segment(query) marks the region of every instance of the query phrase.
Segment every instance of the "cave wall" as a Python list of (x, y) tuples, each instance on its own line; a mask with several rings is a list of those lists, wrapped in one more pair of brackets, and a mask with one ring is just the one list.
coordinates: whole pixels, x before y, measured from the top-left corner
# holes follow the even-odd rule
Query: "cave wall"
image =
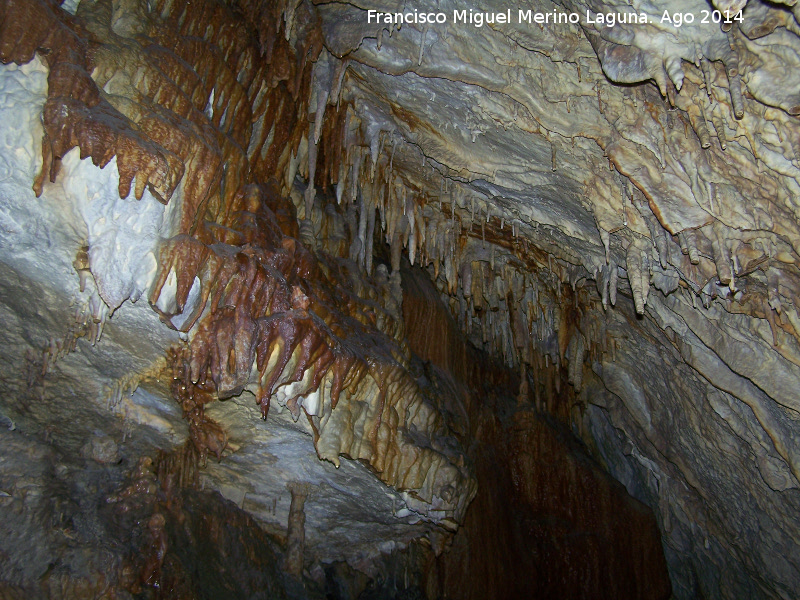
[[(20, 445), (52, 445), (58, 452), (30, 457), (36, 468), (66, 477), (73, 460), (105, 464), (115, 475), (108, 480), (87, 482), (97, 503), (113, 496), (135, 457), (188, 444), (205, 470), (195, 485), (213, 490), (258, 518), (261, 526), (282, 539), (291, 510), (290, 486), (299, 481), (315, 488), (303, 511), (307, 518), (306, 566), (318, 573), (330, 561), (347, 561), (372, 577), (375, 559), (443, 526), (455, 527), (474, 493), (474, 475), (436, 409), (411, 374), (386, 277), (370, 277), (332, 257), (321, 263), (296, 241), (297, 221), (275, 184), (254, 185), (290, 162), (294, 114), (301, 109), (303, 66), (287, 44), (270, 60), (241, 14), (220, 3), (209, 3), (207, 11), (184, 12), (185, 6), (102, 2), (64, 5), (48, 2), (2, 4), (3, 155), (3, 286), (3, 422)], [(7, 536), (3, 543), (4, 556), (31, 555), (27, 571), (7, 562), (1, 577), (13, 590), (42, 590), (42, 556), (57, 556), (65, 576), (83, 577), (82, 556), (69, 556), (48, 530), (66, 517), (49, 515), (61, 495), (76, 503), (82, 490), (56, 486), (29, 496), (30, 483), (12, 461), (3, 475), (4, 515), (24, 514), (33, 533)], [(121, 594), (128, 584), (120, 561), (124, 546), (116, 548), (106, 583)], [(88, 553), (98, 531), (83, 522), (64, 528), (69, 536), (80, 535)], [(249, 110), (258, 100), (263, 114), (255, 134)], [(237, 398), (206, 411), (206, 402), (233, 394)], [(113, 461), (93, 449), (118, 448)], [(288, 129), (276, 133), (267, 119)]]
[[(312, 22), (301, 52), (267, 35), (262, 47), (251, 29), (235, 37), (234, 28), (247, 25), (240, 13), (214, 2), (201, 14), (170, 4), (148, 7), (101, 2), (80, 4), (74, 17), (53, 3), (5, 3), (4, 60), (25, 65), (43, 47), (49, 69), (47, 95), (43, 108), (42, 169), (33, 186), (38, 193), (60, 178), (68, 204), (77, 205), (88, 231), (86, 249), (74, 261), (83, 281), (91, 277), (96, 293), (88, 302), (97, 309), (87, 327), (94, 343), (107, 314), (129, 298), (134, 301), (145, 295), (168, 328), (193, 335), (189, 347), (171, 351), (172, 390), (189, 422), (189, 434), (201, 455), (221, 455), (227, 436), (204, 412), (212, 392), (221, 399), (239, 395), (249, 385), (266, 420), (273, 397), (297, 418), (307, 414), (319, 456), (338, 465), (340, 454), (367, 461), (386, 481), (412, 493), (406, 500), (432, 520), (459, 519), (475, 489), (466, 466), (446, 439), (447, 433), (407, 372), (396, 309), (380, 288), (387, 280), (359, 281), (344, 265), (322, 264), (291, 236), (297, 225), (274, 214), (283, 210), (276, 184), (256, 185), (259, 169), (270, 169), (278, 152), (288, 161), (285, 136), (253, 129), (292, 125), (303, 105), (288, 100), (300, 96), (308, 58), (321, 50)], [(409, 445), (397, 429), (410, 426), (430, 438), (421, 446)], [(119, 179), (119, 197), (108, 207), (108, 182)], [(441, 490), (450, 486), (462, 492), (442, 499)], [(344, 288), (345, 282), (359, 285), (356, 295)], [(98, 206), (80, 207), (87, 195)], [(175, 25), (183, 32), (177, 36), (168, 33)], [(260, 114), (249, 113), (257, 101)]]
[[(3, 64), (2, 199), (3, 422), (77, 453), (93, 438), (115, 437), (134, 453), (190, 441), (202, 459), (231, 457), (208, 470), (207, 482), (278, 530), (291, 513), (287, 485), (298, 470), (328, 490), (308, 503), (310, 546), (333, 561), (324, 538), (357, 495), (340, 492), (352, 477), (371, 499), (368, 511), (346, 513), (382, 541), (355, 545), (346, 559), (369, 572), (369, 557), (441, 527), (455, 531), (476, 491), (476, 467), (467, 450), (478, 379), (547, 412), (584, 441), (589, 452), (657, 516), (675, 598), (793, 598), (799, 585), (797, 395), (800, 372), (797, 318), (797, 8), (753, 0), (719, 8), (743, 9), (744, 20), (731, 24), (563, 25), (375, 25), (364, 17), (372, 2), (205, 2), (188, 7), (176, 2), (10, 0), (0, 3), (0, 54)], [(405, 263), (422, 266), (435, 285), (442, 306), (403, 300)], [(409, 347), (462, 382), (428, 389)], [(543, 11), (628, 11), (628, 3), (537, 3)], [(705, 2), (631, 3), (638, 12), (701, 11)], [(475, 7), (470, 2), (442, 1), (419, 4), (442, 12)], [(442, 309), (474, 347), (466, 350), (443, 320)], [(250, 481), (245, 473), (262, 472), (265, 462), (277, 473)], [(275, 455), (299, 457), (281, 470)], [(480, 8), (504, 10), (500, 0)]]
[(446, 551), (422, 563), (422, 583), (428, 598), (671, 598), (672, 592), (661, 537), (653, 511), (633, 497), (594, 460), (571, 426), (577, 426), (572, 409), (578, 401), (566, 369), (543, 368), (529, 381), (473, 347), (441, 301), (423, 269), (403, 266), (403, 303), (407, 335), (412, 351), (425, 360), (426, 373), (435, 373), (434, 382), (459, 390), (466, 398), (463, 413), (451, 416), (461, 427), (453, 427), (465, 441), (476, 467), (478, 491), (459, 529)]
[[(328, 2), (320, 10), (330, 53), (348, 60), (356, 76), (345, 84), (342, 97), (357, 99), (353, 120), (360, 126), (344, 173), (369, 185), (370, 157), (378, 174), (385, 159), (405, 185), (365, 193), (363, 202), (384, 205), (402, 233), (385, 241), (407, 247), (409, 257), (428, 267), (453, 315), (476, 345), (503, 356), (507, 363), (531, 375), (539, 356), (567, 367), (581, 403), (573, 418), (599, 448), (622, 439), (608, 456), (610, 470), (659, 513), (676, 597), (792, 597), (797, 587), (794, 454), (796, 445), (797, 331), (793, 325), (796, 279), (796, 119), (784, 69), (795, 60), (798, 46), (796, 8), (748, 2), (740, 24), (674, 26), (658, 20), (664, 9), (700, 13), (705, 3), (631, 3), (636, 11), (650, 14), (650, 24), (547, 26), (497, 22), (479, 27), (452, 23), (452, 11), (479, 7), (457, 1), (423, 5), (449, 15), (443, 26), (371, 24), (362, 17), (371, 4)], [(541, 11), (630, 11), (627, 6), (605, 3), (537, 4)], [(507, 4), (494, 1), (479, 9), (500, 12)]]
[(428, 597), (489, 598), (670, 598), (672, 590), (655, 518), (647, 506), (630, 497), (623, 487), (592, 461), (570, 434), (531, 409), (522, 409), (502, 420), (489, 410), (483, 413), (475, 452), (479, 492), (449, 550), (426, 573)]

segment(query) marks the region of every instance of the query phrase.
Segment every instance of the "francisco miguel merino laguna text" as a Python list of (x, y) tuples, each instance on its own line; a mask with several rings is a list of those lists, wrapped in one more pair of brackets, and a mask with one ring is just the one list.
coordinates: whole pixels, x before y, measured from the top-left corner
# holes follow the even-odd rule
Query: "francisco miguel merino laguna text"
[[(421, 12), (415, 9), (402, 12), (382, 12), (374, 10), (367, 10), (368, 23), (385, 24), (443, 24), (448, 22), (447, 14), (443, 12)], [(501, 12), (486, 12), (470, 10), (454, 10), (452, 20), (453, 24), (469, 24), (480, 28), (485, 24), (507, 24), (512, 22), (512, 9)], [(517, 23), (540, 24), (576, 24), (580, 22), (580, 14), (573, 12), (568, 13), (556, 10), (549, 12), (537, 12), (519, 9), (517, 13)], [(645, 13), (627, 12), (592, 13), (587, 9), (584, 23), (602, 25), (612, 27), (617, 24), (646, 24), (650, 21)]]

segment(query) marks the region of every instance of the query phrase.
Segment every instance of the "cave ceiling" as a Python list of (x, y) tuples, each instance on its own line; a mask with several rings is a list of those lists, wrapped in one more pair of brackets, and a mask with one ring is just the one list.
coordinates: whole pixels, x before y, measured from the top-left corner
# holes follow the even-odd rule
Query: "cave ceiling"
[[(699, 553), (718, 561), (714, 543), (737, 536), (765, 552), (732, 551), (757, 581), (767, 572), (785, 572), (785, 587), (756, 582), (749, 593), (791, 597), (792, 552), (769, 551), (758, 536), (785, 536), (782, 548), (797, 547), (791, 513), (797, 482), (797, 318), (794, 287), (797, 283), (797, 83), (792, 65), (798, 55), (796, 7), (755, 2), (718, 9), (743, 10), (741, 22), (700, 24), (707, 2), (537, 4), (536, 10), (579, 13), (580, 25), (538, 25), (525, 23), (453, 24), (454, 9), (502, 13), (508, 4), (429, 3), (426, 9), (448, 14), (447, 25), (374, 26), (362, 17), (367, 9), (392, 11), (367, 2), (319, 4), (329, 52), (350, 62), (340, 94), (350, 101), (375, 163), (375, 132), (386, 131), (386, 142), (401, 142), (389, 155), (394, 174), (425, 203), (420, 215), (440, 220), (435, 231), (468, 230), (469, 239), (450, 260), (421, 232), (408, 241), (424, 262), (435, 261), (439, 287), (474, 342), (501, 352), (509, 364), (527, 363), (524, 349), (514, 343), (514, 309), (492, 323), (476, 311), (476, 260), (503, 263), (491, 267), (506, 282), (526, 272), (543, 316), (530, 327), (538, 351), (561, 361), (569, 333), (548, 331), (547, 295), (556, 306), (562, 299), (543, 272), (591, 294), (579, 328), (588, 345), (601, 344), (601, 358), (592, 360), (592, 375), (598, 377), (585, 394), (593, 413), (637, 442), (621, 451), (656, 477), (645, 485), (673, 507), (660, 506), (668, 530), (683, 518), (704, 520), (715, 533)], [(650, 24), (587, 25), (585, 14), (634, 12), (650, 15)], [(698, 16), (692, 24), (662, 20), (664, 11)], [(747, 514), (783, 514), (774, 524), (749, 522)], [(724, 597), (731, 582), (721, 575), (709, 595)], [(569, 347), (566, 359), (583, 361), (582, 338)], [(758, 493), (743, 470), (758, 471)], [(632, 473), (614, 458), (621, 479)], [(511, 298), (528, 300), (531, 292), (515, 291)], [(677, 527), (666, 539), (678, 540)]]
[[(510, 2), (355, 0), (204, 0), (201, 10), (176, 0), (3, 0), (0, 4), (1, 113), (0, 172), (3, 344), (3, 422), (55, 437), (63, 451), (85, 452), (87, 437), (116, 437), (131, 456), (190, 442), (207, 465), (201, 480), (278, 533), (291, 516), (289, 484), (303, 482), (318, 489), (306, 502), (308, 548), (322, 561), (345, 560), (369, 572), (368, 560), (425, 536), (436, 550), (462, 523), (480, 484), (473, 453), (480, 391), (464, 389), (490, 371), (539, 411), (551, 410), (548, 392), (571, 398), (558, 415), (611, 475), (656, 515), (674, 598), (795, 598), (800, 588), (800, 134), (800, 9), (791, 2), (672, 0)], [(427, 272), (444, 316), (492, 368), (453, 358), (436, 325), (409, 300), (412, 266)], [(445, 23), (375, 23), (369, 11), (443, 13)], [(519, 9), (579, 17), (572, 23), (519, 22)], [(511, 22), (455, 22), (455, 12), (507, 14)], [(458, 383), (447, 391), (429, 363), (453, 373)], [(715, 9), (737, 18), (715, 23)]]

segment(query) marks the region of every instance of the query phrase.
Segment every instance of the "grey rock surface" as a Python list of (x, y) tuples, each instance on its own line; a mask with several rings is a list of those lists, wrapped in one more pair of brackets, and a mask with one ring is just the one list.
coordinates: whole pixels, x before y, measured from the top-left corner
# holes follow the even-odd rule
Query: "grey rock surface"
[[(320, 229), (337, 209), (306, 215), (305, 205), (322, 207), (312, 180), (323, 113), (348, 106), (335, 194), (349, 223), (336, 222), (352, 260), (371, 270), (373, 238), (365, 214), (377, 219), (397, 270), (400, 253), (428, 269), (452, 314), (472, 342), (517, 369), (539, 358), (567, 368), (581, 408), (573, 426), (632, 495), (653, 507), (659, 521), (676, 598), (796, 598), (800, 592), (800, 167), (798, 151), (800, 100), (800, 28), (797, 4), (714, 1), (718, 9), (744, 12), (732, 25), (699, 22), (713, 6), (700, 0), (571, 0), (537, 3), (534, 11), (578, 13), (580, 23), (545, 26), (517, 22), (517, 5), (501, 0), (422, 0), (415, 9), (445, 12), (450, 22), (438, 26), (370, 24), (366, 11), (408, 8), (400, 0), (281, 2), (289, 39), (300, 39), (304, 24), (292, 20), (301, 8), (319, 16), (325, 45), (313, 71), (308, 133), (287, 165), (283, 187), (292, 191), (300, 219)], [(185, 442), (187, 429), (165, 383), (145, 376), (159, 372), (167, 348), (180, 339), (140, 297), (155, 277), (157, 242), (173, 233), (181, 189), (166, 208), (147, 192), (141, 202), (117, 197), (115, 161), (100, 170), (74, 151), (65, 157), (59, 178), (37, 200), (30, 187), (41, 165), (39, 145), (48, 71), (38, 58), (26, 65), (1, 67), (0, 88), (0, 415), (12, 441), (16, 429), (38, 440), (29, 444), (34, 479), (4, 486), (2, 502), (37, 502), (36, 482), (54, 482), (42, 455), (85, 450), (96, 466)], [(429, 531), (401, 494), (379, 483), (362, 464), (343, 458), (339, 469), (315, 456), (311, 430), (280, 412), (261, 424), (249, 395), (215, 405), (209, 412), (232, 432), (230, 455), (208, 465), (202, 481), (279, 533), (289, 513), (288, 483), (301, 480), (314, 486), (306, 503), (307, 547), (322, 562), (345, 559), (367, 570), (370, 559)], [(32, 564), (9, 563), (5, 576), (36, 578), (55, 547), (42, 540), (31, 544)], [(453, 10), (515, 13), (510, 23), (453, 23)], [(649, 23), (596, 24), (598, 13), (648, 14)], [(13, 452), (4, 452), (2, 477), (22, 468)], [(675, 26), (675, 13), (694, 14), (696, 21)], [(9, 522), (7, 540), (21, 537)], [(14, 486), (32, 491), (19, 501)]]

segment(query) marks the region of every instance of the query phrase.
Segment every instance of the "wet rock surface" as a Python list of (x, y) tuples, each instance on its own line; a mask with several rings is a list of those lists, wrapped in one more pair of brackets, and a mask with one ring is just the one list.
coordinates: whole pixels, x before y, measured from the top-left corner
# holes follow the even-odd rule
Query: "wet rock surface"
[(428, 597), (491, 598), (671, 598), (671, 587), (656, 522), (649, 508), (630, 497), (623, 487), (593, 462), (571, 435), (532, 411), (521, 410), (501, 421), (493, 415), (482, 418), (476, 451), (480, 491), (451, 547), (427, 573)]
[[(312, 485), (303, 505), (305, 535), (290, 570), (304, 583), (274, 581), (276, 594), (382, 597), (473, 593), (458, 576), (474, 546), (460, 540), (489, 522), (468, 513), (471, 500), (501, 512), (480, 481), (494, 482), (529, 508), (496, 517), (509, 525), (527, 523), (533, 551), (517, 555), (552, 563), (551, 573), (538, 578), (541, 593), (579, 597), (600, 585), (624, 598), (666, 595), (652, 524), (636, 504), (574, 454), (587, 453), (656, 514), (674, 598), (793, 598), (800, 587), (799, 455), (798, 184), (798, 7), (760, 2), (714, 2), (716, 9), (744, 12), (733, 23), (673, 23), (660, 18), (663, 11), (701, 14), (711, 6), (695, 0), (538, 3), (534, 10), (581, 14), (574, 24), (452, 23), (454, 10), (504, 11), (508, 4), (441, 0), (416, 7), (446, 12), (451, 22), (437, 26), (370, 24), (367, 9), (392, 10), (402, 2), (215, 1), (192, 2), (4, 0), (0, 4), (0, 419), (5, 429), (3, 507), (24, 516), (3, 525), (29, 552), (28, 562), (4, 545), (4, 594), (101, 597), (109, 580), (96, 576), (127, 554), (102, 542), (101, 488), (113, 496), (143, 457), (190, 447), (201, 470), (195, 479), (158, 485), (179, 488), (189, 528), (182, 530), (162, 511), (141, 514), (136, 541), (150, 558), (134, 568), (145, 594), (163, 567), (175, 595), (273, 585), (244, 572), (210, 582), (186, 576), (187, 563), (228, 560), (198, 553), (203, 539), (247, 556), (268, 544), (261, 527), (284, 543), (294, 485)], [(222, 530), (197, 526), (202, 514), (238, 514), (239, 542)], [(637, 526), (615, 537), (606, 531), (621, 515), (582, 502), (624, 507)], [(649, 23), (597, 24), (597, 14), (649, 14)], [(487, 563), (482, 585), (506, 590), (505, 567)], [(550, 519), (566, 495), (578, 503), (568, 524)], [(576, 554), (598, 556), (583, 574), (568, 574)], [(181, 539), (191, 547), (182, 556), (162, 550)], [(547, 447), (563, 461), (541, 462)], [(515, 403), (525, 428), (514, 429)], [(566, 429), (584, 444), (565, 443)], [(565, 555), (547, 554), (562, 541)]]

